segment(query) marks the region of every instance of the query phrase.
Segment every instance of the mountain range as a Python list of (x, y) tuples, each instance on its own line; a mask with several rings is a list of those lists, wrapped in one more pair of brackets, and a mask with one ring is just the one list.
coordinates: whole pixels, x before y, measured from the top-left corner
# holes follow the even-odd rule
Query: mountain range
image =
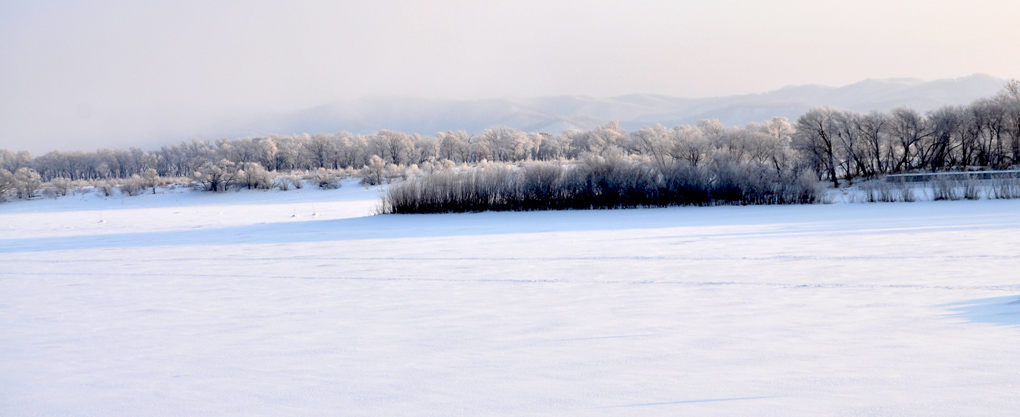
[(233, 136), (349, 131), (354, 133), (369, 134), (385, 129), (430, 135), (443, 131), (464, 131), (474, 134), (491, 127), (504, 126), (531, 132), (557, 133), (569, 129), (589, 129), (615, 120), (628, 131), (658, 123), (668, 126), (692, 124), (705, 119), (716, 119), (727, 125), (742, 125), (769, 120), (775, 117), (786, 117), (792, 121), (811, 108), (825, 106), (863, 112), (874, 110), (886, 111), (902, 105), (923, 112), (947, 105), (965, 105), (977, 99), (992, 96), (1004, 87), (1006, 80), (981, 74), (966, 77), (928, 81), (907, 78), (867, 80), (841, 87), (814, 85), (792, 86), (765, 93), (709, 98), (683, 98), (651, 94), (635, 94), (606, 98), (575, 96), (473, 100), (446, 100), (397, 97), (372, 97), (336, 102), (286, 114), (266, 115), (241, 123), (246, 127), (230, 129)]

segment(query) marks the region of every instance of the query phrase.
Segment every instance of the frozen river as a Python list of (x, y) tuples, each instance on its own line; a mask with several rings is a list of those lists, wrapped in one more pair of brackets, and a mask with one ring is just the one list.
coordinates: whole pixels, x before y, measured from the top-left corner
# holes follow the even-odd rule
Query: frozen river
[(106, 200), (93, 195), (0, 204), (0, 415), (161, 416), (480, 415), (615, 416), (619, 415), (904, 416), (1017, 415), (1020, 408), (1020, 201), (975, 201), (763, 207), (727, 207), (399, 216), (371, 216), (379, 192), (348, 184), (340, 190), (208, 194), (183, 191)]

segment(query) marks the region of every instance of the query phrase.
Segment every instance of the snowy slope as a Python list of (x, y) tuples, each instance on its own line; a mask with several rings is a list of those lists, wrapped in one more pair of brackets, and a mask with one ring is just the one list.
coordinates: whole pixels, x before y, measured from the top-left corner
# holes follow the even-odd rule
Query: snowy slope
[(343, 189), (214, 194), (183, 192), (105, 199), (93, 195), (0, 205), (0, 415), (218, 415), (546, 415), (550, 416), (747, 415), (804, 416), (851, 415), (906, 416), (1013, 415), (1020, 411), (1020, 287), (1015, 270), (1020, 261), (1020, 201), (841, 204), (787, 207), (730, 207), (403, 216), (371, 216), (379, 192), (347, 183)]

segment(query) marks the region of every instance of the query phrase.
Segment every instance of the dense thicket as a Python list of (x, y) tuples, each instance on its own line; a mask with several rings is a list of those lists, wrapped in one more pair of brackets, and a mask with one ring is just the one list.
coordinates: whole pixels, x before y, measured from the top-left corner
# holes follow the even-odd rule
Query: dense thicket
[(687, 162), (673, 162), (663, 165), (620, 158), (592, 157), (575, 163), (535, 162), (517, 166), (496, 164), (457, 170), (436, 171), (392, 186), (384, 198), (383, 213), (438, 213), (447, 212), (555, 210), (560, 209), (599, 209), (685, 205), (745, 204), (794, 204), (815, 202), (818, 198), (817, 181), (794, 170), (778, 171), (764, 163), (727, 161), (697, 167)]
[(1020, 82), (1012, 81), (995, 97), (979, 100), (968, 106), (948, 106), (924, 114), (905, 108), (864, 114), (828, 108), (812, 109), (792, 124), (781, 118), (742, 127), (726, 127), (713, 120), (670, 128), (658, 125), (627, 133), (612, 124), (586, 131), (571, 130), (556, 135), (524, 132), (508, 128), (493, 128), (475, 136), (462, 132), (442, 132), (430, 137), (384, 130), (370, 136), (347, 133), (277, 136), (210, 141), (193, 140), (145, 152), (139, 148), (65, 152), (54, 151), (35, 157), (24, 151), (0, 150), (0, 196), (31, 197), (42, 183), (60, 185), (70, 181), (102, 181), (130, 179), (144, 187), (159, 178), (172, 178), (195, 183), (208, 190), (221, 191), (229, 187), (264, 188), (285, 185), (280, 173), (356, 170), (370, 183), (383, 180), (384, 172), (392, 173), (399, 167), (417, 167), (427, 172), (452, 165), (498, 162), (518, 164), (536, 161), (580, 161), (594, 156), (632, 162), (665, 176), (671, 166), (684, 166), (696, 170), (713, 170), (732, 160), (772, 167), (777, 173), (793, 169), (800, 173), (811, 171), (820, 179), (834, 183), (895, 173), (979, 169), (1004, 169), (1020, 165)]

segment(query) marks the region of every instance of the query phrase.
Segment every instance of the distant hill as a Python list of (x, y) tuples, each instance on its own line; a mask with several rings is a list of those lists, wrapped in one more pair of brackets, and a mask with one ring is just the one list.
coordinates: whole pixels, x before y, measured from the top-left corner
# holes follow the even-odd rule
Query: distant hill
[(867, 80), (841, 87), (810, 85), (785, 87), (768, 93), (696, 99), (640, 94), (603, 98), (576, 96), (474, 100), (435, 100), (399, 97), (373, 97), (332, 103), (292, 113), (257, 118), (243, 124), (244, 128), (228, 128), (229, 135), (236, 136), (347, 131), (366, 134), (385, 129), (429, 135), (442, 131), (464, 131), (478, 133), (489, 127), (505, 126), (533, 132), (557, 133), (569, 129), (588, 129), (616, 120), (626, 129), (633, 130), (658, 123), (668, 126), (691, 124), (704, 119), (716, 119), (728, 125), (737, 125), (765, 121), (778, 116), (794, 120), (812, 107), (827, 106), (863, 112), (874, 110), (887, 111), (900, 105), (924, 112), (946, 105), (966, 105), (977, 99), (994, 95), (1005, 85), (1006, 80), (979, 74), (966, 77), (925, 82), (917, 79)]

